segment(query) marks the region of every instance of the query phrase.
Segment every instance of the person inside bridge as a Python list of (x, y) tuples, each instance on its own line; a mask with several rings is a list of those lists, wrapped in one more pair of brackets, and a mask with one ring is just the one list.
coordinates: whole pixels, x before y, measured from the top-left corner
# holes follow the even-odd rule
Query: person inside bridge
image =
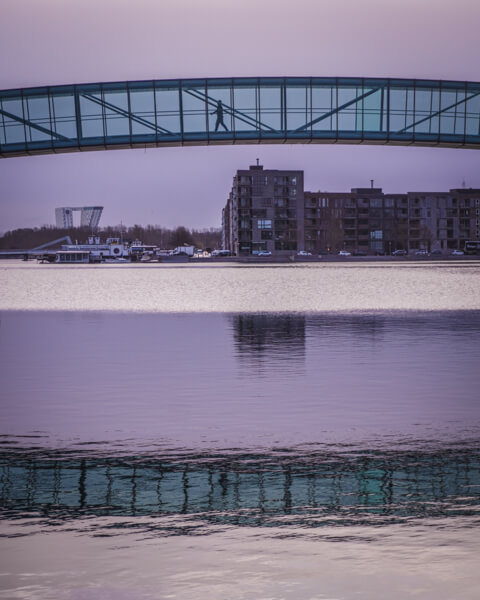
[(224, 111), (222, 102), (220, 99), (217, 103), (217, 108), (211, 113), (209, 114), (216, 114), (217, 116), (215, 128), (216, 133), (220, 125), (224, 126), (225, 131), (229, 131), (225, 124), (223, 118), (223, 111)]

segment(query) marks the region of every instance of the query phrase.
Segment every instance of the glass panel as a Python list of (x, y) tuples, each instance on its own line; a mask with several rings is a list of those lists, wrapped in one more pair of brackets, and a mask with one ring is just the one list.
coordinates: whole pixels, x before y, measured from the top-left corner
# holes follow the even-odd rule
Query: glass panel
[(338, 88), (338, 106), (339, 108), (348, 103), (346, 107), (338, 112), (338, 131), (354, 131), (358, 128), (360, 131), (362, 125), (361, 110), (361, 102), (351, 102), (363, 93), (361, 88), (344, 88)]
[[(6, 144), (5, 128), (4, 123), (4, 118), (2, 114), (0, 112), (0, 146)], [(0, 100), (0, 110), (2, 105)]]
[(328, 86), (326, 87), (312, 85), (312, 129), (315, 131), (332, 131), (336, 130), (336, 114), (331, 114), (336, 106), (336, 88)]
[(157, 116), (157, 126), (160, 130), (159, 134), (172, 135), (179, 135), (181, 131), (180, 120), (179, 95), (179, 90), (177, 86), (167, 87), (155, 87), (156, 108)]
[[(362, 129), (365, 131), (373, 131), (378, 132), (381, 130), (383, 103), (384, 103), (383, 96), (383, 89), (377, 89), (377, 90), (367, 96), (368, 97), (363, 98), (361, 105), (363, 109), (363, 125)], [(367, 88), (363, 88), (363, 95), (371, 91), (371, 90)], [(357, 129), (360, 127), (359, 119), (357, 119)]]
[(455, 134), (455, 107), (457, 100), (457, 92), (442, 91), (441, 96), (441, 104), (440, 125), (440, 134)]
[[(301, 85), (303, 86), (287, 86), (286, 91), (287, 119), (286, 128), (290, 131), (294, 131), (300, 128), (302, 128), (310, 122), (310, 90), (309, 86)], [(301, 130), (310, 132), (310, 126), (305, 129)]]
[(283, 115), (282, 90), (280, 86), (266, 86), (264, 83), (260, 88), (260, 105), (261, 117), (260, 115), (261, 128), (267, 133), (272, 133), (280, 131), (283, 129)]
[(132, 130), (132, 135), (155, 135), (156, 130), (155, 121), (155, 108), (153, 88), (152, 89), (142, 90), (130, 90), (130, 109), (133, 116), (131, 124)]
[(75, 111), (75, 104), (73, 94), (67, 94), (63, 95), (55, 95), (51, 97), (52, 117), (54, 131), (59, 134), (70, 139), (76, 138), (77, 134)]
[(236, 133), (245, 132), (254, 132), (258, 129), (256, 94), (256, 85), (252, 83), (244, 85), (240, 84), (235, 84), (234, 89), (234, 109), (235, 111), (234, 126)]
[(37, 125), (47, 131), (42, 131), (33, 127), (27, 126), (27, 141), (50, 141), (53, 137), (47, 132), (52, 130), (51, 129), (48, 95), (43, 96), (24, 97), (25, 119)]
[(95, 91), (79, 92), (82, 133), (82, 138), (93, 138), (104, 137), (104, 129), (101, 94), (100, 90), (93, 90)]
[(406, 132), (412, 135), (414, 131), (413, 126), (415, 121), (414, 108), (414, 89), (407, 89), (406, 104)]
[[(25, 128), (23, 122), (18, 121), (3, 114), (4, 132), (5, 143), (9, 144), (16, 143), (25, 143)], [(23, 112), (21, 99), (15, 99), (3, 100), (1, 104), (2, 111), (18, 117), (23, 120)]]
[(480, 95), (478, 95), (466, 101), (466, 135), (480, 135)]
[(207, 106), (205, 88), (204, 86), (188, 86), (182, 87), (183, 126), (185, 133), (195, 133), (206, 132), (206, 112)]
[(128, 98), (126, 90), (124, 91), (112, 91), (104, 92), (106, 123), (106, 132), (107, 136), (120, 136), (124, 137), (130, 135), (130, 126), (128, 114)]
[(420, 133), (432, 133), (431, 128), (432, 125), (430, 117), (432, 113), (433, 93), (432, 89), (423, 90), (417, 88), (415, 91), (415, 132)]
[(389, 111), (390, 131), (395, 132), (399, 132), (407, 126), (406, 114), (407, 98), (407, 89), (390, 88)]
[(231, 87), (219, 87), (208, 85), (208, 124), (210, 132), (223, 132), (232, 130), (232, 121), (233, 117), (231, 107), (232, 102), (231, 97)]
[(464, 135), (465, 123), (465, 98), (466, 96), (464, 91), (459, 91), (457, 95), (457, 104), (456, 109), (455, 122), (454, 133), (457, 135)]

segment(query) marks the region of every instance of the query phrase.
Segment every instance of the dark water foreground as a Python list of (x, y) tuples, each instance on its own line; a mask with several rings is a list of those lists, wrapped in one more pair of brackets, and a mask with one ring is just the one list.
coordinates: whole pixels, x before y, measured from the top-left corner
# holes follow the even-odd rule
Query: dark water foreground
[(157, 314), (6, 311), (0, 314), (0, 500), (2, 565), (0, 571), (0, 599), (66, 598), (76, 600), (184, 598), (364, 599), (379, 598), (475, 599), (480, 585), (478, 572), (480, 488), (480, 312), (472, 311), (341, 314)]

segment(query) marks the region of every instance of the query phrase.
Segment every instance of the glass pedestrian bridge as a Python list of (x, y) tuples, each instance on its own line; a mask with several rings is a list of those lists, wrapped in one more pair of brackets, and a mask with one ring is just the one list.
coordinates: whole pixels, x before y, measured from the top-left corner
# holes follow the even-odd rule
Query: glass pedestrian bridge
[(480, 148), (480, 83), (432, 80), (341, 78), (248, 78), (139, 81), (58, 86), (0, 91), (0, 157), (90, 150), (181, 145), (271, 143), (360, 143)]

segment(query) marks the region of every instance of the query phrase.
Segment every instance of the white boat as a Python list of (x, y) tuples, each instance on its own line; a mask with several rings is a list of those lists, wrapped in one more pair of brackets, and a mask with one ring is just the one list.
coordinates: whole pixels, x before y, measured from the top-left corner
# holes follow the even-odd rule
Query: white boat
[(87, 244), (72, 244), (62, 245), (61, 250), (63, 252), (70, 251), (81, 252), (79, 251), (89, 252), (90, 258), (90, 262), (102, 262), (111, 258), (115, 259), (128, 258), (130, 253), (129, 250), (128, 245), (124, 243), (118, 238), (108, 238), (103, 244), (98, 236), (89, 236)]

